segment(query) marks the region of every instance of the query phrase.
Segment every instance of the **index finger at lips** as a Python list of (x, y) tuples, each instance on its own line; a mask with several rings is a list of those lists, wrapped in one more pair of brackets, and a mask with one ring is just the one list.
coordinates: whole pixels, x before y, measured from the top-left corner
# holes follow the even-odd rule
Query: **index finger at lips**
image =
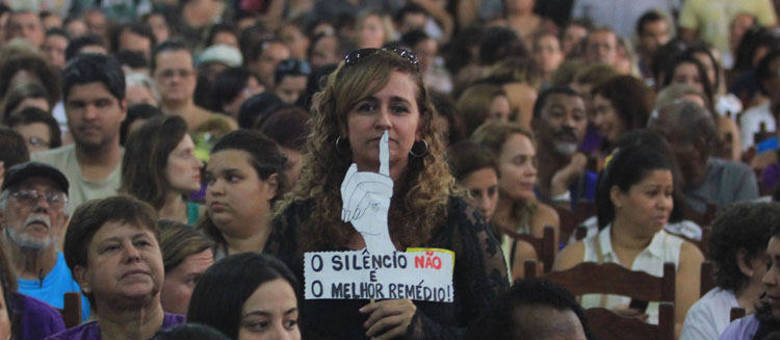
[(389, 176), (389, 133), (386, 129), (380, 140), (379, 145), (379, 158), (380, 162), (379, 169), (379, 173), (382, 175)]

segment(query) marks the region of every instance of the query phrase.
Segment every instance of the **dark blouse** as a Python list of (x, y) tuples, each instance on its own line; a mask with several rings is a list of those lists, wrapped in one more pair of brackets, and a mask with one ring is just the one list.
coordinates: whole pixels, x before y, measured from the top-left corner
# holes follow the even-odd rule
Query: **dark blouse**
[[(418, 308), (407, 332), (407, 338), (422, 339), (455, 339), (463, 335), (469, 325), (490, 308), (493, 299), (509, 288), (505, 262), (499, 244), (476, 210), (459, 197), (450, 197), (448, 204), (448, 213), (445, 225), (433, 231), (431, 239), (424, 243), (422, 247), (450, 249), (455, 252), (455, 263), (453, 282), (455, 294), (453, 303), (412, 301)], [(303, 300), (303, 255), (298, 243), (298, 235), (310, 234), (311, 227), (310, 214), (315, 207), (312, 200), (294, 202), (274, 220), (274, 228), (264, 251), (278, 257), (295, 273), (299, 281), (298, 293), (301, 303), (301, 330), (305, 339), (359, 339), (366, 338), (362, 323), (368, 318), (357, 310), (369, 302), (365, 300)], [(343, 249), (317, 249), (317, 251), (349, 250)]]

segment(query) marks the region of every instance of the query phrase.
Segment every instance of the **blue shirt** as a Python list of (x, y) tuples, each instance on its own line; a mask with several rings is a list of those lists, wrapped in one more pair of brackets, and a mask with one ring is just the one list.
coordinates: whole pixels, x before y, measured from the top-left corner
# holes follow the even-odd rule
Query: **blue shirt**
[[(57, 256), (57, 261), (53, 269), (41, 280), (18, 279), (18, 292), (45, 302), (52, 306), (60, 309), (64, 309), (64, 295), (69, 292), (81, 292), (81, 288), (73, 278), (62, 253), (58, 251)], [(90, 304), (86, 298), (82, 293), (82, 320), (88, 320), (90, 313)]]

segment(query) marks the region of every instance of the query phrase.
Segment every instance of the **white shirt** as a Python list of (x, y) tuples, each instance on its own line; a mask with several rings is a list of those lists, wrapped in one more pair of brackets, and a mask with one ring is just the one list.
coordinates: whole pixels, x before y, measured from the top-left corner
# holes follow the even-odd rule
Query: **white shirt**
[(761, 123), (765, 123), (765, 127), (766, 131), (775, 131), (776, 127), (776, 122), (770, 111), (770, 104), (768, 100), (762, 104), (751, 108), (747, 110), (741, 115), (739, 124), (741, 128), (742, 150), (743, 152), (754, 145), (754, 134), (759, 132)]
[[(663, 277), (663, 263), (671, 262), (679, 269), (680, 250), (684, 240), (661, 230), (655, 234), (648, 247), (637, 255), (630, 269), (634, 271), (642, 271), (654, 276)], [(620, 263), (611, 246), (611, 224), (592, 237), (583, 240), (585, 247), (584, 262), (609, 263)], [(623, 306), (627, 307), (631, 301), (630, 297), (614, 295), (590, 294), (584, 294), (581, 299), (582, 308), (602, 307), (612, 309)], [(652, 324), (658, 324), (658, 302), (650, 302), (647, 308), (648, 322)], [(603, 261), (599, 261), (600, 257)], [(598, 250), (600, 249), (600, 256)]]
[[(669, 223), (663, 228), (668, 232), (675, 234), (682, 235), (692, 240), (701, 241), (702, 235), (702, 231), (700, 226), (694, 222), (689, 220), (684, 220), (676, 223)], [(581, 223), (578, 227), (585, 227), (587, 232), (585, 237), (591, 237), (597, 234), (599, 230), (596, 216), (592, 216)], [(576, 236), (576, 232), (571, 234), (567, 244), (572, 244), (577, 242)]]
[(734, 307), (740, 307), (736, 298), (732, 290), (726, 290), (716, 287), (711, 290), (693, 305), (689, 310), (685, 319), (680, 337), (680, 340), (701, 340), (718, 339), (720, 335), (728, 326), (730, 322), (730, 310)]

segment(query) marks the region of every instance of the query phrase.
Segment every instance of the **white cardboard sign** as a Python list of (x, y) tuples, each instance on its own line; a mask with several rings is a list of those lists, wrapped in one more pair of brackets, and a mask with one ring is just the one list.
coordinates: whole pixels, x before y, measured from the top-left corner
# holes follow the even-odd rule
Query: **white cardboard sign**
[(394, 252), (390, 254), (372, 254), (367, 251), (319, 252), (305, 253), (304, 275), (305, 279), (305, 299), (409, 299), (419, 301), (444, 302), (453, 302), (454, 291), (452, 282), (454, 263), (454, 255), (451, 251), (440, 249), (410, 249), (406, 252)]
[(344, 222), (349, 222), (361, 235), (366, 245), (365, 249), (358, 251), (324, 252), (308, 252), (304, 254), (305, 299), (407, 299), (419, 301), (453, 302), (454, 292), (452, 281), (455, 257), (452, 251), (444, 249), (416, 248), (402, 252), (396, 251), (390, 237), (387, 218), (393, 191), (393, 181), (390, 175), (389, 133), (386, 129), (379, 139), (379, 172), (359, 171), (355, 162), (350, 166), (342, 183), (341, 192), (343, 205), (341, 217)]

